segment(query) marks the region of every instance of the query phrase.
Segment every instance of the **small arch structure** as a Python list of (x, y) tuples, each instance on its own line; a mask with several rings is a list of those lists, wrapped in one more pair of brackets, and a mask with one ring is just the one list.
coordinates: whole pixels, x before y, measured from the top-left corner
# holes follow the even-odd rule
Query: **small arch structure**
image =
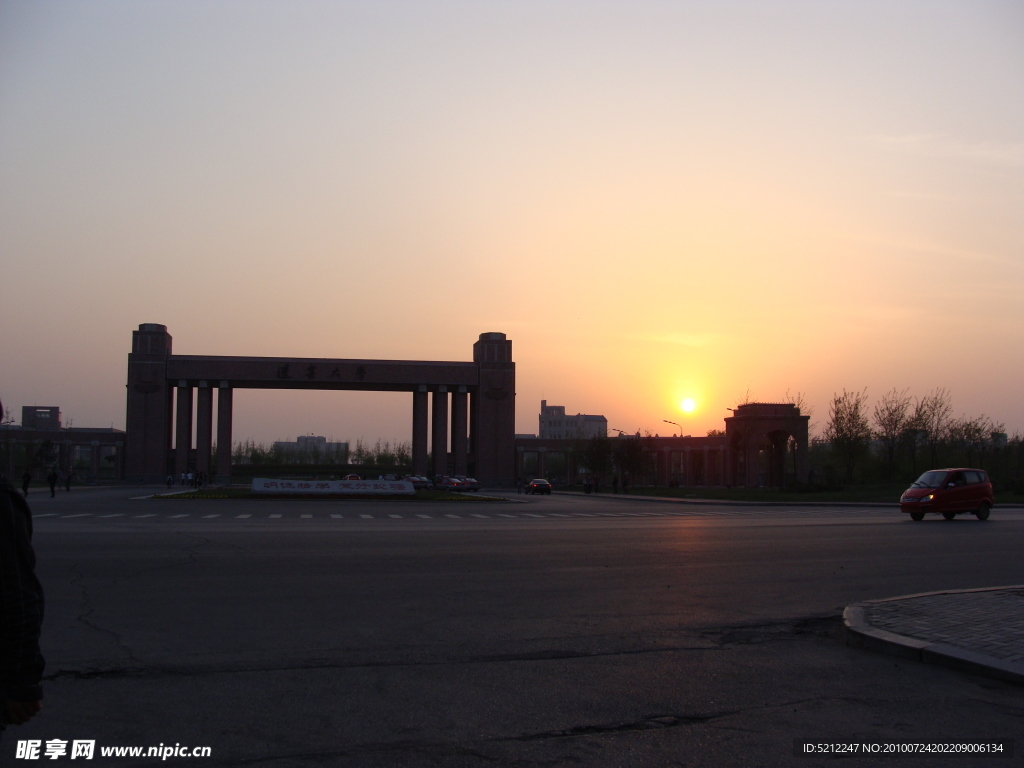
[(782, 487), (794, 483), (804, 485), (809, 481), (808, 437), (809, 429), (809, 416), (801, 414), (798, 407), (791, 403), (746, 403), (733, 409), (733, 416), (725, 419), (730, 465), (727, 470), (732, 484), (748, 487)]

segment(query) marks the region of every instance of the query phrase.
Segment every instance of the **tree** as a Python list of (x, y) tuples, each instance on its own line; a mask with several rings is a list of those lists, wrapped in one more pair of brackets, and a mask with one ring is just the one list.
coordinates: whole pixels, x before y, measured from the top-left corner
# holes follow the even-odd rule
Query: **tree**
[(964, 416), (950, 422), (948, 430), (949, 440), (953, 447), (966, 453), (968, 466), (975, 466), (975, 456), (981, 457), (993, 433), (1002, 431), (1003, 424), (996, 425), (989, 417), (982, 415), (973, 419)]
[(881, 441), (886, 451), (886, 479), (891, 481), (894, 473), (897, 448), (902, 439), (911, 417), (910, 409), (911, 399), (906, 390), (898, 391), (895, 388), (883, 396), (880, 401), (875, 404), (873, 411), (873, 416), (875, 427), (874, 436)]
[(642, 440), (638, 435), (615, 440), (615, 458), (619, 468), (623, 475), (624, 481), (634, 484), (642, 482), (645, 466), (645, 450)]
[(611, 471), (611, 458), (612, 452), (610, 442), (607, 436), (593, 436), (587, 443), (584, 452), (584, 459), (587, 469), (594, 475), (596, 484), (600, 485), (600, 478)]
[(801, 392), (797, 392), (793, 394), (787, 389), (785, 396), (785, 401), (796, 406), (801, 415), (805, 415), (809, 417), (808, 430), (809, 435), (813, 433), (817, 424), (810, 421), (814, 413), (814, 407), (807, 402), (805, 393)]
[(921, 421), (920, 427), (924, 432), (924, 436), (929, 448), (931, 462), (934, 467), (938, 465), (938, 449), (940, 444), (948, 438), (949, 430), (952, 420), (952, 396), (945, 388), (939, 388), (920, 400), (915, 410)]
[(847, 483), (852, 481), (856, 463), (867, 447), (871, 436), (871, 429), (865, 412), (867, 399), (866, 389), (861, 392), (847, 392), (844, 388), (843, 395), (834, 394), (829, 409), (829, 418), (823, 437), (831, 444), (833, 449), (839, 456), (845, 467)]

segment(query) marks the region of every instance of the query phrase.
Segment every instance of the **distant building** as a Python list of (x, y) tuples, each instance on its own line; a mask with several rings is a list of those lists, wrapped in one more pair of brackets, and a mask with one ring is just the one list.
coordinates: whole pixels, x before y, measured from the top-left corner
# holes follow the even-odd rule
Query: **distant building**
[(322, 436), (307, 435), (297, 437), (296, 441), (275, 441), (273, 445), (274, 452), (283, 458), (302, 460), (306, 461), (323, 459), (333, 463), (348, 463), (349, 444), (345, 442), (328, 442), (326, 437)]
[(61, 412), (59, 407), (53, 407), (23, 406), (21, 424), (23, 428), (46, 430), (57, 430), (61, 429)]
[(27, 469), (37, 478), (45, 477), (51, 468), (71, 473), (76, 479), (88, 482), (117, 480), (123, 477), (123, 456), (125, 432), (114, 428), (63, 428), (60, 407), (22, 406), (22, 425), (0, 425), (0, 477), (17, 478)]
[(601, 415), (589, 415), (585, 414), (567, 415), (564, 406), (548, 406), (546, 400), (542, 400), (539, 421), (539, 439), (570, 439), (577, 438), (584, 439), (607, 436), (607, 419)]

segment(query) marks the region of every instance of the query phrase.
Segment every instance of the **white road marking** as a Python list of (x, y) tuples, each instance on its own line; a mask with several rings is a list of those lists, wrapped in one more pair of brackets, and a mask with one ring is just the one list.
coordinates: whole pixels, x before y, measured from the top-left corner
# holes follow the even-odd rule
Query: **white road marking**
[(75, 518), (80, 517), (91, 516), (91, 513), (80, 513), (76, 514), (66, 515), (60, 516), (63, 518)]
[(275, 519), (279, 519), (283, 516), (280, 514), (272, 514), (268, 516), (270, 517), (268, 518)]
[(391, 518), (400, 519), (403, 517), (402, 516), (397, 514), (389, 514), (388, 516)]
[(202, 516), (207, 519), (212, 518), (216, 518), (220, 516), (219, 512), (214, 514), (210, 514)]
[(460, 515), (450, 514), (446, 514), (445, 516), (449, 518), (459, 518), (460, 520), (461, 516)]
[(179, 514), (171, 515), (168, 517), (173, 518), (182, 518), (187, 517), (191, 514), (189, 513), (185, 513), (183, 514)]
[(251, 517), (251, 514), (240, 514), (236, 516), (236, 519), (248, 518)]
[(338, 519), (342, 519), (343, 517), (343, 515), (339, 514), (330, 514), (331, 518)]
[(360, 517), (366, 519), (373, 519), (373, 516), (368, 514), (361, 514)]
[(499, 516), (507, 518), (515, 518), (515, 516), (513, 515), (498, 513), (498, 517)]
[(124, 513), (114, 513), (112, 514), (99, 515), (98, 517), (101, 518), (108, 518), (124, 516)]
[(490, 519), (489, 516), (480, 514), (472, 514), (473, 517), (485, 519)]
[(301, 514), (300, 517), (306, 519), (312, 518), (314, 516), (311, 514)]
[(149, 499), (154, 497), (151, 495), (144, 495), (146, 496), (133, 497), (129, 497), (129, 500), (144, 500)]
[(432, 516), (424, 514), (417, 514), (417, 517), (425, 519), (433, 519)]
[(544, 516), (530, 513), (525, 513), (524, 511), (523, 515), (526, 516), (530, 517), (537, 518), (543, 517)]
[(34, 514), (32, 515), (33, 519), (36, 518), (48, 517), (57, 515), (57, 513), (47, 513), (43, 514)]
[(132, 517), (135, 519), (147, 518), (156, 516), (154, 512), (153, 514), (150, 514), (136, 515)]

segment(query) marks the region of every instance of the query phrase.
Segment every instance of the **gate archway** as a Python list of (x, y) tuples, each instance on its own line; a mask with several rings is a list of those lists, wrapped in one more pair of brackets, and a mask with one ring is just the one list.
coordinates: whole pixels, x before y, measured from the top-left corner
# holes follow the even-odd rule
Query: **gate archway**
[[(210, 356), (172, 355), (172, 338), (164, 325), (146, 323), (133, 332), (133, 344), (128, 363), (125, 478), (137, 482), (162, 482), (167, 474), (189, 471), (189, 451), (175, 451), (171, 466), (172, 424), (177, 446), (192, 446), (193, 408), (196, 426), (195, 469), (226, 483), (230, 477), (230, 450), (218, 452), (216, 468), (212, 464), (214, 390), (218, 405), (216, 432), (218, 445), (231, 446), (233, 390), (240, 388), (349, 390), (409, 392), (412, 396), (412, 445), (414, 473), (447, 475), (450, 449), (455, 474), (465, 474), (472, 464), (480, 482), (489, 485), (513, 485), (515, 476), (515, 369), (510, 342), (503, 333), (482, 333), (473, 347), (473, 362)], [(431, 447), (434, 467), (428, 467), (428, 407), (432, 413)]]

